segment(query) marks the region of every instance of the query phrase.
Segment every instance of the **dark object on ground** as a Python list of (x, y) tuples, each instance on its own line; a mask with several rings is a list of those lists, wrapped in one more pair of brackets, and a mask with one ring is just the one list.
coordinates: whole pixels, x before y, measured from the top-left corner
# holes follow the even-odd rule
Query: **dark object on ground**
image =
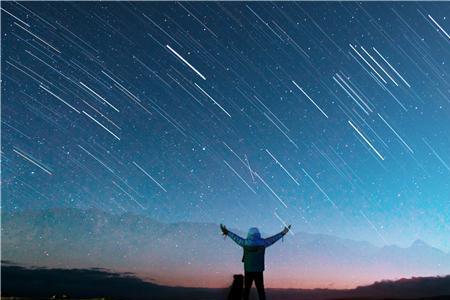
[(233, 275), (233, 282), (230, 288), (230, 292), (229, 292), (227, 300), (241, 300), (242, 298), (243, 291), (244, 277), (242, 274), (237, 274)]
[(333, 300), (450, 300), (450, 295), (445, 295), (441, 296), (431, 297), (409, 298), (382, 298), (364, 297), (362, 298), (358, 297), (342, 298), (330, 299)]

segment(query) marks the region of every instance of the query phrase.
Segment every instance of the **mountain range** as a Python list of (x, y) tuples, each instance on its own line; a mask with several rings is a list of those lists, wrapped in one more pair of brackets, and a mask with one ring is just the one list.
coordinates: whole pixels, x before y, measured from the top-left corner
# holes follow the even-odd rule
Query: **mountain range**
[[(228, 238), (221, 237), (218, 224), (182, 222), (176, 223), (162, 223), (148, 217), (131, 213), (118, 215), (96, 210), (62, 209), (47, 209), (2, 215), (2, 259), (16, 262), (26, 266), (37, 266), (55, 268), (102, 268), (116, 272), (131, 272), (144, 280), (163, 285), (199, 287), (227, 287), (231, 282), (233, 274), (242, 273), (242, 250)], [(266, 263), (265, 282), (267, 287), (300, 288), (352, 288), (385, 279), (397, 279), (415, 276), (433, 276), (450, 274), (450, 254), (433, 247), (420, 240), (415, 241), (410, 247), (404, 248), (393, 245), (378, 248), (368, 242), (345, 239), (329, 235), (298, 232), (293, 235), (289, 235), (266, 250)], [(231, 228), (235, 233), (245, 236), (245, 232)], [(273, 234), (262, 232), (263, 237)]]

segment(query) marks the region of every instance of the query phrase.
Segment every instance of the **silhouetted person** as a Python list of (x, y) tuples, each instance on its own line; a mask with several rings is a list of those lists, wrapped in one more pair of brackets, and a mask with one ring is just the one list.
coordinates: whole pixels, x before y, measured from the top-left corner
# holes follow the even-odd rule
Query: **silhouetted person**
[(241, 274), (237, 274), (233, 276), (234, 279), (229, 292), (227, 300), (242, 300), (243, 290), (244, 280), (244, 276)]
[(223, 235), (229, 236), (232, 240), (242, 247), (244, 252), (242, 260), (244, 264), (245, 277), (244, 282), (244, 300), (248, 300), (253, 280), (255, 281), (255, 285), (257, 289), (259, 300), (265, 300), (265, 295), (263, 277), (265, 248), (273, 244), (285, 235), (289, 230), (291, 226), (285, 227), (280, 233), (265, 239), (262, 238), (258, 229), (254, 227), (249, 229), (246, 240), (230, 231), (221, 223), (220, 227), (222, 231)]

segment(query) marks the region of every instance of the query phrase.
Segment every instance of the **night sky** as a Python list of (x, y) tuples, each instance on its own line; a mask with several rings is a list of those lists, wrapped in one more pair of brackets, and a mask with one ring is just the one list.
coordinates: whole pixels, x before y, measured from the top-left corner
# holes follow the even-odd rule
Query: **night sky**
[(13, 215), (18, 212), (58, 208), (96, 209), (114, 214), (134, 213), (165, 222), (181, 221), (219, 223), (244, 231), (254, 225), (269, 233), (280, 231), (284, 224), (292, 224), (293, 232), (323, 233), (384, 246), (393, 244), (406, 247), (418, 238), (444, 251), (450, 251), (450, 70), (450, 5), (446, 3), (232, 2), (135, 2), (131, 3), (69, 2), (2, 2), (1, 22), (2, 28), (2, 101), (1, 112), (2, 212)]

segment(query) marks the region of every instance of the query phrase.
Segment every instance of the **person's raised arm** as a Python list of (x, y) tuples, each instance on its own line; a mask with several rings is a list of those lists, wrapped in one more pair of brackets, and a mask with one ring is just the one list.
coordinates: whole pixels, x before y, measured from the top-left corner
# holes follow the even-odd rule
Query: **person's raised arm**
[(220, 226), (222, 233), (224, 236), (228, 236), (237, 244), (242, 247), (244, 246), (245, 240), (246, 239), (244, 239), (236, 234), (235, 234), (227, 229), (225, 225), (221, 224), (220, 225)]
[(279, 233), (265, 239), (264, 240), (265, 247), (268, 247), (273, 244), (284, 236), (290, 230), (291, 226), (290, 224), (288, 227), (286, 227), (280, 232)]

